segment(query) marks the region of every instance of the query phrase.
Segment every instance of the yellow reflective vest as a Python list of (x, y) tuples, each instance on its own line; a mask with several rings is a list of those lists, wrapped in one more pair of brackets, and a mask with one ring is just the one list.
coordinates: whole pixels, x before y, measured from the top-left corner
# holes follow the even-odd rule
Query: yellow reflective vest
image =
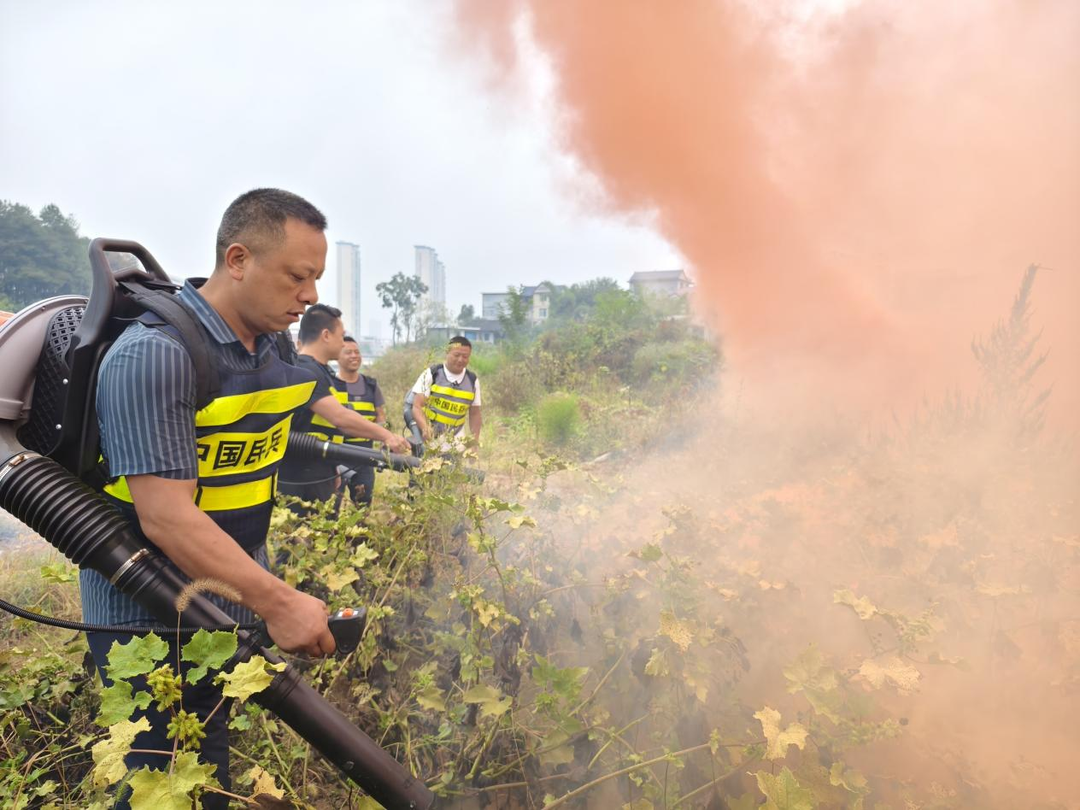
[[(285, 452), (294, 412), (306, 405), (312, 396), (316, 384), (310, 374), (273, 356), (261, 368), (243, 374), (222, 372), (218, 396), (195, 414), (198, 475), (194, 503), (249, 552), (265, 541), (276, 491), (277, 473)], [(104, 493), (126, 512), (133, 513), (133, 500), (125, 477), (121, 476), (105, 486)]]
[(446, 431), (457, 432), (466, 423), (469, 410), (475, 398), (476, 382), (476, 375), (467, 370), (460, 382), (452, 382), (447, 375), (444, 366), (441, 364), (432, 368), (432, 386), (424, 406), (424, 412), (436, 435)]

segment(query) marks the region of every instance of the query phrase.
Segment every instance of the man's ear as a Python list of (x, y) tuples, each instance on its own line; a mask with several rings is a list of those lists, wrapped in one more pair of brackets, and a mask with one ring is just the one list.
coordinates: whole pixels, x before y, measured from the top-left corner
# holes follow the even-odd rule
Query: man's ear
[(252, 256), (248, 248), (240, 243), (231, 243), (224, 253), (224, 265), (226, 270), (231, 277), (237, 280), (242, 280), (246, 271), (250, 264)]

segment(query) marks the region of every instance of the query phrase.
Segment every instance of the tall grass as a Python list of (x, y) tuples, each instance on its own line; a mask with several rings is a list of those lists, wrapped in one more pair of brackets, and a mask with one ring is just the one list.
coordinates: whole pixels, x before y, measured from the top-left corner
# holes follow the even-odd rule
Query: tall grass
[(536, 408), (536, 423), (541, 440), (548, 444), (559, 446), (567, 445), (580, 432), (581, 416), (578, 399), (576, 395), (559, 392), (545, 396)]

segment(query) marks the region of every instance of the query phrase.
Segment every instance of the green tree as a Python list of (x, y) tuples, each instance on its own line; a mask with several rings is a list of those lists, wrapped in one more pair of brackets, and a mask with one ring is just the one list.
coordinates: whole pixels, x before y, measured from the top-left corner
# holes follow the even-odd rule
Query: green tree
[(463, 304), (457, 318), (457, 322), (459, 326), (470, 326), (474, 325), (478, 319), (475, 313), (474, 307), (470, 304)]
[(0, 200), (0, 308), (17, 310), (41, 299), (62, 294), (89, 294), (90, 274), (87, 251), (89, 239), (79, 236), (77, 222), (73, 217), (64, 215), (56, 205), (45, 205), (36, 217), (28, 206)]
[(528, 317), (530, 308), (529, 304), (522, 294), (520, 288), (508, 287), (508, 297), (500, 314), (499, 319), (507, 340), (513, 344), (519, 343), (526, 334), (529, 323)]
[(404, 328), (407, 343), (411, 338), (413, 321), (420, 298), (429, 290), (419, 277), (398, 272), (387, 282), (381, 282), (376, 285), (376, 293), (380, 296), (382, 307), (392, 310), (391, 323), (393, 330), (393, 343), (397, 343), (400, 333)]
[(1031, 294), (1039, 266), (1031, 264), (1025, 272), (1008, 317), (995, 323), (987, 337), (974, 339), (971, 346), (982, 375), (984, 404), (994, 416), (1011, 422), (1022, 436), (1028, 437), (1040, 431), (1045, 421), (1045, 408), (1051, 393), (1050, 386), (1037, 391), (1033, 379), (1048, 357), (1048, 351), (1038, 351), (1038, 346), (1042, 332), (1033, 332), (1031, 324)]
[(619, 285), (614, 279), (603, 277), (563, 287), (548, 283), (553, 292), (548, 324), (552, 324), (580, 321), (591, 316), (596, 309), (598, 297), (605, 293), (621, 292)]

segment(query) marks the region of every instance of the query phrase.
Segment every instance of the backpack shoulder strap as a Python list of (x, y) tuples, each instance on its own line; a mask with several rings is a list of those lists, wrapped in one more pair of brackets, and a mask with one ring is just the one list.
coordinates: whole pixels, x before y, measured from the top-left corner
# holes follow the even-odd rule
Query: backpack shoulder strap
[(440, 363), (432, 365), (429, 370), (431, 372), (433, 384), (435, 378), (439, 371), (444, 368), (444, 364)]
[(290, 334), (285, 330), (275, 333), (274, 337), (280, 359), (286, 363), (293, 366), (297, 365), (298, 354)]
[(475, 391), (475, 386), (477, 378), (476, 373), (466, 368), (466, 374)]
[(196, 374), (196, 409), (200, 410), (216, 398), (220, 390), (220, 377), (217, 365), (210, 352), (206, 337), (195, 316), (170, 293), (133, 284), (121, 282), (121, 286), (128, 297), (145, 310), (152, 312), (177, 331), (191, 358)]

